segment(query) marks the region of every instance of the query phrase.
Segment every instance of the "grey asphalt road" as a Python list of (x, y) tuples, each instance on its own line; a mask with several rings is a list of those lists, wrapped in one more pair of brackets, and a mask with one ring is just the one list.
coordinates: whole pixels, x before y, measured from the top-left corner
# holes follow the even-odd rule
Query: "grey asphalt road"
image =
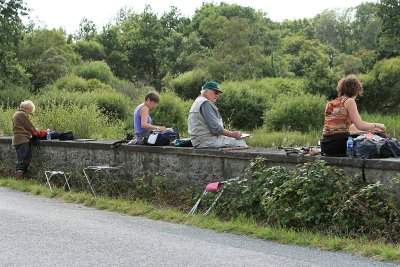
[(93, 209), (79, 204), (65, 203), (55, 199), (50, 199), (0, 187), (0, 266), (277, 266), (281, 267), (290, 266), (398, 266), (392, 264), (354, 256), (343, 253), (324, 252), (316, 249), (290, 245), (284, 245), (261, 240), (169, 223)]

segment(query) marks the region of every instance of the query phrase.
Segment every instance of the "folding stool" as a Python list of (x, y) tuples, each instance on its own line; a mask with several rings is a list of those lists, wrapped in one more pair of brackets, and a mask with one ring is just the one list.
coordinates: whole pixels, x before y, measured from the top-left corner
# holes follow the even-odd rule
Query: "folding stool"
[(212, 208), (213, 208), (220, 197), (224, 190), (222, 189), (221, 189), (225, 181), (221, 181), (223, 182), (214, 182), (207, 184), (205, 189), (203, 193), (192, 208), (189, 213), (190, 214), (194, 214), (196, 211), (203, 197), (206, 195), (210, 192), (218, 192), (218, 193), (215, 199), (209, 208), (205, 211), (203, 215), (208, 215)]
[[(101, 165), (99, 166), (89, 166), (84, 168), (83, 171), (84, 175), (91, 190), (94, 197), (96, 197), (96, 195), (95, 190), (93, 186), (92, 181), (97, 171), (98, 172), (102, 172), (109, 177), (112, 177), (110, 171), (113, 171), (120, 170), (120, 166), (113, 166), (105, 165)], [(90, 176), (89, 170), (93, 171), (92, 172)]]
[(50, 185), (50, 180), (53, 176), (58, 175), (63, 175), (65, 180), (65, 184), (66, 184), (70, 192), (71, 190), (68, 180), (67, 175), (62, 171), (45, 171), (45, 174), (48, 186), (49, 186), (50, 190), (52, 190), (51, 183)]

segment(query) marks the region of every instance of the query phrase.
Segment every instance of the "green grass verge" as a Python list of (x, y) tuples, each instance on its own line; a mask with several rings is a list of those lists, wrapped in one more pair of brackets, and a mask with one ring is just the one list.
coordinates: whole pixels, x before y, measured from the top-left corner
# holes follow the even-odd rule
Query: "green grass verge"
[(400, 263), (400, 245), (391, 244), (387, 244), (380, 241), (371, 241), (364, 239), (359, 239), (341, 238), (334, 236), (329, 236), (303, 231), (297, 231), (288, 229), (257, 224), (254, 220), (241, 216), (229, 221), (223, 221), (217, 218), (212, 214), (208, 216), (196, 215), (190, 215), (176, 209), (161, 207), (147, 203), (143, 201), (133, 201), (104, 197), (93, 198), (90, 193), (82, 192), (66, 192), (62, 189), (54, 188), (51, 192), (46, 185), (36, 183), (32, 181), (19, 181), (9, 178), (0, 178), (0, 187), (8, 187), (17, 190), (47, 197), (61, 199), (64, 201), (74, 203), (82, 203), (87, 206), (134, 216), (141, 216), (156, 220), (189, 225), (197, 227), (211, 229), (216, 231), (248, 236), (281, 243), (292, 244), (307, 246), (329, 251), (340, 251), (381, 260)]

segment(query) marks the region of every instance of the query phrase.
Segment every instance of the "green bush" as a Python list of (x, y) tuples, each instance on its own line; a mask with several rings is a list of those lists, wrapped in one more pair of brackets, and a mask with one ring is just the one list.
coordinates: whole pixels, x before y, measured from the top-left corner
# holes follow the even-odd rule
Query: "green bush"
[[(337, 193), (338, 199), (336, 205), (332, 205), (333, 214), (332, 223), (338, 228), (337, 232), (342, 233), (350, 233), (350, 235), (356, 236), (359, 234), (366, 235), (374, 239), (384, 239), (389, 242), (398, 243), (400, 240), (400, 214), (397, 208), (400, 204), (397, 196), (387, 190), (380, 181), (369, 184), (363, 184), (355, 185), (354, 178), (347, 178), (350, 180), (342, 182), (342, 184), (351, 181), (346, 187), (346, 191), (342, 190)], [(334, 189), (339, 189), (337, 185)]]
[(90, 79), (86, 81), (88, 82), (87, 83), (88, 91), (105, 91), (114, 92), (115, 90), (109, 85), (104, 83), (97, 79)]
[(33, 84), (36, 91), (40, 91), (40, 89), (52, 83), (69, 72), (69, 64), (67, 59), (58, 51), (54, 48), (49, 48), (41, 54), (38, 60), (35, 60), (35, 65), (32, 71), (32, 77), (31, 79)]
[(222, 91), (246, 91), (253, 95), (257, 95), (265, 100), (265, 105), (268, 107), (275, 102), (276, 98), (283, 94), (300, 95), (304, 93), (304, 80), (300, 79), (276, 78), (266, 78), (259, 80), (249, 80), (238, 82), (225, 82), (221, 85)]
[(170, 92), (160, 94), (160, 103), (151, 112), (152, 124), (161, 125), (172, 128), (176, 131), (183, 133), (187, 133), (187, 126), (188, 104), (184, 102), (175, 94)]
[(121, 93), (125, 95), (130, 98), (133, 102), (134, 106), (136, 106), (143, 101), (146, 94), (146, 93), (152, 91), (156, 91), (153, 87), (142, 84), (137, 82), (138, 83), (133, 83), (129, 81), (116, 79), (118, 80), (114, 80), (113, 86), (117, 92)]
[[(103, 83), (96, 79), (84, 80), (85, 85), (82, 85), (85, 87), (84, 92), (75, 91), (73, 90), (57, 89), (57, 86), (49, 86), (38, 95), (35, 97), (34, 102), (43, 109), (59, 105), (77, 105), (81, 107), (96, 104), (101, 112), (111, 120), (117, 119), (125, 121), (130, 115), (130, 111), (132, 108), (132, 103), (127, 97), (120, 93), (115, 92), (110, 86)], [(61, 86), (61, 88), (71, 88), (67, 85), (65, 86)], [(81, 81), (79, 77), (75, 80)]]
[(113, 92), (109, 92), (105, 93), (95, 94), (96, 104), (102, 113), (106, 115), (113, 120), (117, 119), (122, 120), (126, 120), (130, 113), (131, 105), (131, 101), (121, 94)]
[[(268, 216), (268, 222), (276, 224), (281, 224), (290, 227), (310, 229), (322, 225), (329, 224), (333, 219), (334, 214), (330, 208), (337, 205), (337, 194), (341, 191), (339, 187), (346, 181), (343, 177), (345, 173), (333, 167), (326, 166), (322, 160), (315, 163), (308, 163), (289, 173), (285, 168), (271, 168), (263, 174), (269, 177), (269, 184), (266, 186), (262, 204), (263, 208)], [(276, 169), (280, 171), (276, 173)]]
[(37, 108), (45, 109), (49, 106), (66, 105), (73, 105), (80, 104), (85, 97), (87, 93), (83, 93), (74, 91), (69, 91), (61, 90), (51, 86), (48, 86), (33, 98), (32, 100), (35, 104)]
[(84, 82), (83, 86), (84, 86), (83, 92), (79, 91), (64, 89), (67, 88), (71, 89), (70, 84), (63, 86), (62, 85), (60, 90), (56, 85), (52, 86), (48, 86), (45, 88), (38, 94), (34, 98), (34, 103), (45, 109), (47, 106), (77, 104), (81, 106), (88, 105), (96, 103), (97, 98), (103, 94), (117, 94), (109, 85), (106, 85), (95, 79), (92, 79), (87, 81), (81, 78), (76, 79)]
[(93, 41), (88, 41), (82, 40), (84, 41), (79, 41), (74, 44), (73, 47), (74, 51), (75, 51), (81, 56), (83, 60), (101, 60), (105, 58), (106, 56), (103, 46), (97, 42)]
[(318, 161), (306, 163), (293, 170), (278, 166), (267, 168), (263, 158), (258, 158), (246, 171), (244, 178), (230, 179), (224, 186), (225, 198), (221, 199), (216, 208), (217, 215), (225, 217), (236, 217), (240, 214), (271, 224), (298, 229), (357, 236), (364, 235), (372, 239), (384, 239), (394, 242), (400, 241), (400, 214), (397, 208), (400, 203), (396, 195), (384, 188), (379, 182), (368, 184), (361, 181), (361, 177), (355, 176), (346, 176), (342, 170), (329, 166), (323, 161)]
[(304, 93), (304, 89), (303, 80), (299, 79), (273, 78), (267, 78), (260, 80), (249, 80), (238, 82), (226, 82), (220, 85), (223, 92), (217, 103), (225, 123), (230, 126), (237, 129), (251, 130), (263, 125), (263, 114), (265, 110), (269, 110), (278, 97), (283, 94), (300, 95)]
[(106, 63), (102, 61), (92, 61), (85, 63), (77, 67), (76, 67), (75, 71), (76, 75), (86, 79), (97, 79), (106, 84), (112, 84), (115, 78), (111, 70), (107, 64), (108, 63)]
[(262, 97), (258, 95), (253, 94), (247, 90), (225, 90), (218, 100), (217, 105), (219, 109), (225, 124), (229, 125), (235, 129), (252, 130), (263, 125), (263, 113), (267, 106), (267, 101)]
[(321, 96), (306, 94), (297, 96), (286, 95), (280, 96), (272, 105), (271, 109), (265, 111), (264, 122), (265, 128), (279, 131), (284, 129), (289, 130), (294, 130), (304, 132), (306, 132), (312, 129), (323, 129), (324, 110), (326, 103), (326, 99)]
[(317, 63), (317, 64), (308, 70), (306, 74), (305, 83), (305, 92), (312, 94), (320, 94), (325, 96), (329, 99), (333, 99), (337, 97), (337, 83), (340, 78), (331, 71), (325, 64), (321, 63)]
[(4, 135), (9, 136), (13, 135), (12, 118), (13, 114), (15, 113), (16, 109), (7, 108), (3, 107), (0, 104), (0, 126), (1, 124), (0, 131), (0, 135)]
[(186, 72), (176, 78), (171, 80), (168, 85), (175, 93), (184, 99), (195, 99), (200, 93), (201, 88), (204, 83), (210, 79), (207, 73), (202, 70), (199, 69), (187, 72)]
[(8, 87), (0, 92), (0, 105), (2, 105), (4, 109), (8, 107), (13, 108), (18, 108), (20, 104), (23, 100), (30, 99), (32, 95), (28, 89), (24, 87), (16, 85), (9, 85)]
[[(51, 128), (58, 132), (73, 131), (76, 138), (89, 138), (115, 140), (121, 140), (125, 135), (125, 124), (120, 120), (115, 120), (111, 121), (108, 117), (101, 113), (98, 107), (94, 104), (81, 107), (81, 106), (73, 103), (54, 105), (47, 103), (44, 108), (37, 105), (36, 110), (31, 116), (32, 122), (40, 129)], [(12, 135), (12, 117), (16, 109), (7, 108), (7, 109), (0, 108), (0, 135)]]
[(57, 89), (59, 89), (72, 92), (85, 92), (93, 90), (93, 88), (89, 88), (88, 85), (87, 80), (78, 76), (71, 74), (63, 77), (56, 81), (54, 85)]
[(119, 120), (110, 121), (107, 117), (100, 112), (96, 105), (92, 105), (86, 106), (81, 108), (79, 105), (59, 105), (57, 106), (49, 106), (45, 109), (37, 109), (32, 119), (35, 125), (41, 129), (51, 128), (58, 132), (73, 131), (75, 138), (87, 138), (115, 140), (121, 140), (125, 135), (124, 123)]
[(400, 111), (400, 57), (398, 57), (380, 61), (375, 64), (373, 71), (369, 74), (372, 79), (365, 79), (365, 91), (364, 95), (360, 100), (362, 107), (366, 109), (369, 112), (395, 113)]

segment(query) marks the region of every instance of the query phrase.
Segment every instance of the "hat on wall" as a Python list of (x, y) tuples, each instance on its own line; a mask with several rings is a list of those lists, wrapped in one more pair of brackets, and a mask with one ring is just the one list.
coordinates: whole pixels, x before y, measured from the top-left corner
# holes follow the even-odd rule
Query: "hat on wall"
[(219, 88), (218, 84), (216, 82), (212, 81), (210, 81), (206, 82), (202, 87), (202, 90), (209, 89), (219, 91), (221, 94), (222, 92)]

